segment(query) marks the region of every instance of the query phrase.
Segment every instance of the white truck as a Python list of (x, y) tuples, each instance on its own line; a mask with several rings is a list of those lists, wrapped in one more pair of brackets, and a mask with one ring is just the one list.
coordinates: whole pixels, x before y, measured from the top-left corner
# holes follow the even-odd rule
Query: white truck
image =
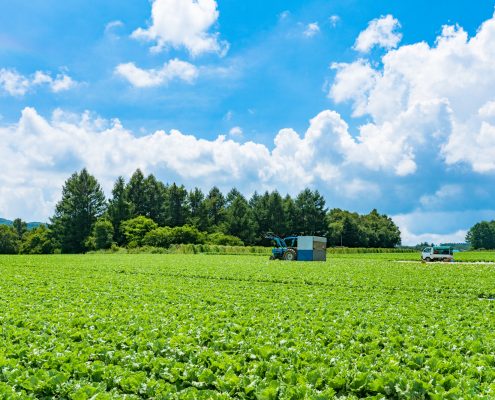
[(422, 250), (421, 256), (422, 260), (427, 262), (434, 261), (454, 261), (453, 253), (453, 249), (448, 246), (430, 246), (432, 247), (427, 247)]

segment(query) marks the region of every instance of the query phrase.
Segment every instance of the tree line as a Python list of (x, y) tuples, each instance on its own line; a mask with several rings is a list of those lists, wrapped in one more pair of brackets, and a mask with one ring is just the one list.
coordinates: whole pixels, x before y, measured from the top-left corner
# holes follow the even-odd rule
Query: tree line
[(85, 169), (73, 174), (64, 184), (61, 197), (48, 224), (27, 232), (25, 224), (18, 218), (12, 227), (0, 226), (0, 253), (82, 253), (89, 250), (110, 248), (111, 246), (130, 247), (150, 246), (165, 247), (177, 243), (205, 243), (233, 245), (271, 245), (265, 238), (267, 231), (283, 236), (304, 234), (326, 236), (329, 246), (364, 247), (393, 247), (400, 244), (400, 231), (390, 218), (373, 210), (365, 216), (339, 209), (328, 210), (324, 197), (316, 190), (304, 189), (294, 198), (288, 195), (283, 196), (277, 191), (257, 193), (246, 199), (235, 187), (225, 195), (215, 186), (205, 193), (198, 187), (188, 191), (183, 185), (165, 184), (156, 179), (153, 173), (145, 176), (140, 169), (136, 170), (127, 183), (122, 176), (115, 181), (111, 197), (107, 200), (97, 179)]
[(476, 249), (495, 249), (495, 220), (490, 221), (482, 221), (478, 223), (471, 227), (466, 236), (466, 242), (468, 242), (471, 248)]

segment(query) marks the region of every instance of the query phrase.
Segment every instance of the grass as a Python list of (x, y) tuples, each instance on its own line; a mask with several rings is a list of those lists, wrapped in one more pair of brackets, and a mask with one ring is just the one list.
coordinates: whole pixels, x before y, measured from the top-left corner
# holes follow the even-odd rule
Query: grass
[[(69, 398), (73, 399), (108, 398), (252, 399), (359, 398), (495, 398), (495, 334), (492, 329), (495, 307), (495, 267), (488, 265), (397, 263), (393, 261), (418, 254), (374, 254), (332, 255), (326, 263), (303, 263), (271, 262), (260, 256), (144, 254), (96, 254), (76, 256), (1, 256), (0, 262), (0, 398)], [(477, 253), (479, 257), (493, 257), (489, 254)]]

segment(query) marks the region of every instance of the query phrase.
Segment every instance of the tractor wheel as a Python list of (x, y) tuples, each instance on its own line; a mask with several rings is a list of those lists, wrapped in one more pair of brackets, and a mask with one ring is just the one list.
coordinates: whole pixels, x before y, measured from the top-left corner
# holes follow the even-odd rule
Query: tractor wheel
[(296, 251), (292, 249), (289, 249), (284, 253), (283, 258), (284, 260), (289, 261), (295, 261), (296, 259)]
[(269, 258), (269, 260), (275, 260), (275, 258), (272, 254)]
[(426, 257), (425, 260), (427, 262), (431, 262), (431, 258), (430, 257)]

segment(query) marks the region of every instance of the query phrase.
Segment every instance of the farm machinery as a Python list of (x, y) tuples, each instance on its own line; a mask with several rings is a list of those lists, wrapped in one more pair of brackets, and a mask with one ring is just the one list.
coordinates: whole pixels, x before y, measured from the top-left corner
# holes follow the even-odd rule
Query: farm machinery
[(314, 236), (291, 236), (283, 238), (273, 234), (268, 234), (264, 237), (273, 241), (275, 246), (272, 250), (271, 260), (302, 261), (326, 261), (326, 238)]

